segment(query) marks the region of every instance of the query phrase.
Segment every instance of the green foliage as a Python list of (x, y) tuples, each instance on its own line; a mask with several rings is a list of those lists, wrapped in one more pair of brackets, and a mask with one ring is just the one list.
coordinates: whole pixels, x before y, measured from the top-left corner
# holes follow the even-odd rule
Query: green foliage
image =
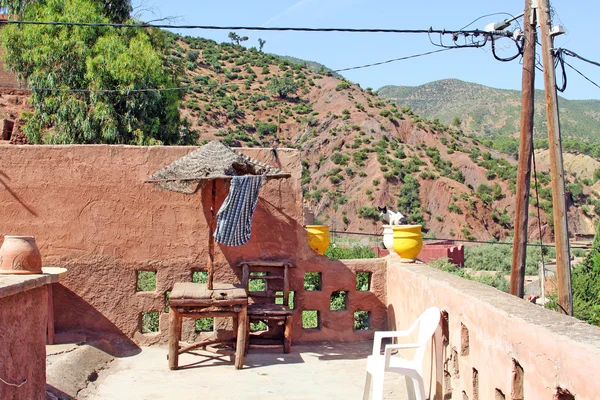
[(272, 135), (276, 133), (277, 133), (277, 124), (273, 123), (269, 123), (260, 121), (255, 122), (255, 128), (258, 134), (261, 135), (265, 136)]
[(371, 219), (375, 221), (379, 221), (380, 217), (380, 213), (376, 207), (368, 206), (361, 206), (358, 210), (358, 216), (361, 218), (367, 219)]
[(336, 91), (339, 91), (350, 88), (350, 86), (349, 82), (345, 81), (341, 81), (336, 87)]
[(330, 245), (325, 252), (326, 256), (332, 259), (356, 259), (375, 258), (377, 257), (376, 253), (371, 250), (369, 246), (364, 246), (356, 245), (352, 247), (346, 247), (336, 246)]
[[(465, 247), (465, 266), (477, 270), (499, 271), (507, 274), (510, 273), (512, 261), (512, 245), (490, 244)], [(538, 246), (527, 246), (526, 275), (534, 275), (538, 274), (539, 266), (542, 256), (542, 252)], [(543, 251), (545, 261), (555, 255), (554, 249), (545, 247)]]
[[(178, 112), (179, 94), (175, 91), (128, 92), (136, 89), (177, 87), (177, 77), (170, 71), (177, 66), (170, 65), (163, 53), (167, 46), (164, 33), (152, 30), (54, 26), (13, 26), (3, 28), (2, 43), (6, 50), (6, 62), (32, 89), (31, 101), (34, 111), (24, 127), (24, 131), (32, 142), (59, 144), (81, 143), (182, 144), (195, 142), (195, 136), (183, 125)], [(105, 23), (124, 18), (122, 13), (129, 5), (119, 6), (122, 2), (104, 2), (89, 0), (49, 0), (44, 2), (32, 2), (24, 7), (22, 19), (36, 21), (71, 21), (97, 23)], [(82, 90), (118, 89), (114, 92), (73, 92), (69, 89)], [(35, 88), (48, 88), (61, 90), (35, 90)]]
[(339, 153), (335, 152), (337, 153), (332, 154), (331, 159), (334, 164), (339, 165), (347, 165), (349, 158), (347, 155)]
[(476, 281), (496, 288), (505, 292), (509, 292), (509, 286), (508, 282), (502, 274), (503, 273), (498, 273), (491, 275), (486, 274), (479, 276), (475, 276), (467, 272), (462, 268), (452, 263), (446, 258), (442, 258), (440, 259), (429, 262), (430, 266), (463, 278)]
[(596, 326), (600, 325), (600, 225), (599, 223), (593, 243), (592, 248), (583, 262), (573, 267), (572, 272), (573, 306), (575, 317)]
[(282, 77), (284, 78), (273, 77), (267, 85), (267, 90), (274, 95), (276, 95), (282, 98), (286, 98), (291, 94), (295, 94), (298, 88), (298, 84), (290, 77)]
[(413, 224), (423, 224), (424, 220), (420, 210), (421, 210), (421, 205), (419, 195), (420, 184), (416, 179), (409, 175), (404, 178), (404, 184), (401, 186), (399, 196), (397, 200), (397, 204), (399, 211), (406, 215), (407, 222)]

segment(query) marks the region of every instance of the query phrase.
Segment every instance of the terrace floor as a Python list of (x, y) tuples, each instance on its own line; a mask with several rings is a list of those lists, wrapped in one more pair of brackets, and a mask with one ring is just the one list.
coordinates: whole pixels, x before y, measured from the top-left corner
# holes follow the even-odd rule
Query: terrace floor
[[(289, 399), (293, 400), (308, 399), (361, 399), (365, 380), (366, 356), (371, 353), (372, 342), (357, 343), (326, 343), (294, 345), (290, 354), (252, 350), (246, 358), (243, 370), (235, 370), (228, 356), (221, 356), (200, 351), (195, 354), (183, 354), (180, 358), (181, 369), (174, 371), (168, 369), (166, 355), (168, 350), (163, 347), (145, 347), (135, 356), (113, 359), (86, 388), (77, 393), (76, 398), (89, 400), (116, 399), (197, 399), (202, 398), (248, 400)], [(385, 380), (385, 399), (408, 399), (404, 378), (391, 373)]]

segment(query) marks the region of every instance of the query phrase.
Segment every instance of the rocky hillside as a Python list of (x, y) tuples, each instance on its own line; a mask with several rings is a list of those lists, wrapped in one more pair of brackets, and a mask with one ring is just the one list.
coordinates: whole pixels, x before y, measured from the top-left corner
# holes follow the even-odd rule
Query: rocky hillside
[[(473, 239), (504, 239), (512, 234), (516, 164), (513, 158), (491, 150), (476, 138), (467, 136), (461, 128), (425, 119), (349, 82), (272, 55), (226, 43), (220, 44), (199, 38), (183, 37), (175, 42), (171, 56), (184, 60), (186, 71), (182, 84), (194, 85), (182, 101), (182, 110), (202, 141), (217, 138), (232, 146), (284, 146), (299, 148), (304, 153), (303, 188), (306, 201), (315, 212), (319, 220), (335, 229), (355, 232), (378, 233), (382, 230), (376, 207), (386, 205), (407, 214), (410, 222), (423, 223), (433, 236)], [(587, 227), (597, 215), (594, 206), (599, 196), (570, 176), (570, 191), (574, 192), (570, 213), (573, 233)], [(543, 235), (547, 241), (553, 232), (545, 217), (553, 211), (548, 197), (550, 177), (544, 172), (541, 181), (540, 207), (543, 211)], [(536, 221), (532, 219), (531, 238), (539, 236)], [(592, 204), (583, 211), (579, 206), (586, 202)]]
[[(323, 71), (315, 71), (304, 65), (237, 45), (172, 35), (169, 63), (181, 67), (181, 86), (187, 87), (180, 100), (180, 112), (187, 119), (188, 129), (197, 135), (199, 143), (218, 138), (230, 146), (294, 147), (303, 152), (303, 189), (306, 202), (315, 212), (318, 220), (340, 231), (382, 233), (377, 206), (386, 205), (407, 215), (410, 223), (422, 223), (432, 236), (461, 239), (507, 239), (513, 229), (516, 162), (514, 158), (490, 149), (475, 136), (465, 134), (466, 122), (453, 126), (426, 119), (381, 97), (377, 94)], [(571, 233), (593, 230), (592, 220), (600, 214), (600, 194), (573, 176), (569, 174), (570, 214)], [(539, 205), (542, 210), (543, 240), (550, 240), (552, 230), (547, 217), (552, 211), (549, 195), (549, 174), (541, 173)], [(530, 238), (539, 237), (535, 218), (531, 218)], [(529, 213), (534, 216), (533, 204)]]
[[(377, 91), (381, 97), (393, 101), (401, 107), (405, 106), (410, 108), (416, 113), (430, 119), (438, 118), (444, 124), (454, 124), (468, 134), (495, 136), (509, 136), (519, 132), (519, 124), (521, 104), (521, 91), (498, 89), (454, 79), (448, 79), (429, 83), (417, 87), (397, 86), (384, 86)], [(583, 140), (600, 143), (600, 100), (569, 100), (559, 97), (561, 116), (562, 136), (566, 139)], [(545, 118), (545, 103), (543, 91), (535, 90), (535, 137), (545, 138), (547, 134)]]

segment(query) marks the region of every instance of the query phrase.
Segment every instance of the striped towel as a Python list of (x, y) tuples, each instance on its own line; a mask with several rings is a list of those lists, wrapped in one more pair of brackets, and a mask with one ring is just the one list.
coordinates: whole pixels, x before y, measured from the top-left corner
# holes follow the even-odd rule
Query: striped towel
[(217, 214), (217, 224), (214, 236), (216, 242), (228, 246), (239, 246), (247, 243), (250, 238), (252, 221), (252, 217), (258, 200), (260, 188), (264, 177), (260, 175), (248, 175), (246, 176), (234, 176), (232, 180), (228, 195)]

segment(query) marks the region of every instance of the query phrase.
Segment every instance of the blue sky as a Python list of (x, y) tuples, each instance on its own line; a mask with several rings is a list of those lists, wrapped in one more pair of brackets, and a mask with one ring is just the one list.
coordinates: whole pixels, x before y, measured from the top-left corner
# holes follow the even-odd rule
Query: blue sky
[[(182, 24), (230, 26), (301, 27), (384, 28), (395, 29), (459, 29), (482, 15), (500, 12), (519, 14), (524, 9), (524, 1), (508, 0), (494, 2), (477, 0), (448, 1), (435, 0), (423, 1), (329, 0), (230, 1), (184, 0), (133, 0), (139, 18), (145, 21), (167, 17), (177, 17), (172, 23)], [(330, 33), (271, 32), (237, 31), (242, 36), (249, 36), (247, 46), (258, 46), (258, 38), (266, 39), (265, 52), (296, 57), (319, 62), (333, 69), (352, 67), (425, 52), (437, 49), (426, 35)], [(459, 49), (410, 60), (342, 73), (346, 78), (363, 86), (377, 89), (385, 85), (417, 85), (445, 78), (455, 78), (499, 88), (521, 89), (521, 66), (518, 60), (506, 63), (494, 60), (489, 45), (481, 49)], [(553, 0), (556, 21), (566, 28), (567, 34), (556, 38), (555, 46), (569, 49), (589, 59), (600, 61), (598, 41), (593, 32), (600, 14), (600, 0)], [(571, 99), (600, 99), (600, 90), (573, 71), (568, 69), (568, 88), (561, 96)], [(600, 69), (569, 57), (569, 63), (600, 85)], [(226, 31), (185, 30), (182, 34), (210, 38), (219, 42), (228, 40)], [(497, 15), (484, 18), (471, 25), (468, 29), (482, 28), (488, 23), (504, 19), (508, 15)], [(507, 40), (499, 45), (499, 56), (508, 57), (516, 51)], [(538, 72), (535, 87), (543, 88), (542, 73)]]

